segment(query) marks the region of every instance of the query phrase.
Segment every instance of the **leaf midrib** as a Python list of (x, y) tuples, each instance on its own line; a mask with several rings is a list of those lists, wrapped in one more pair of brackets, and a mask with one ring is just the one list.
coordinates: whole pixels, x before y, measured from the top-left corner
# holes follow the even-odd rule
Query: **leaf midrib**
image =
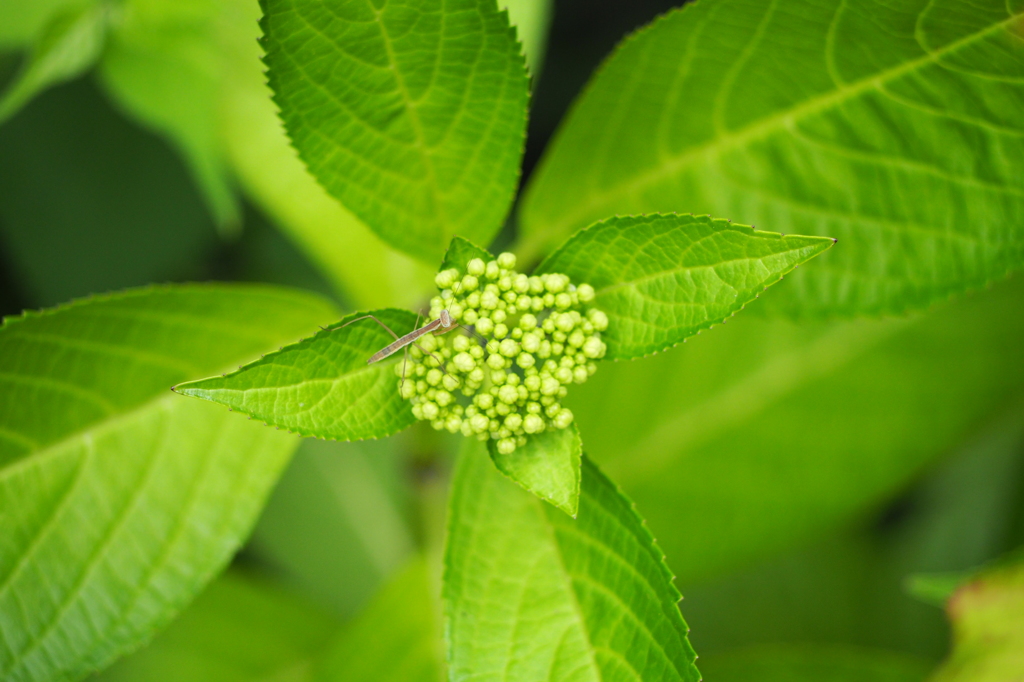
[(843, 103), (875, 87), (879, 87), (896, 78), (939, 61), (943, 57), (969, 45), (1017, 21), (1024, 15), (1016, 14), (1004, 20), (922, 56), (790, 107), (764, 119), (750, 124), (733, 132), (685, 150), (673, 156), (669, 156), (648, 171), (635, 176), (632, 180), (604, 189), (597, 195), (591, 194), (587, 201), (578, 204), (578, 208), (561, 219), (550, 223), (544, 234), (558, 234), (570, 228), (597, 208), (623, 196), (628, 195), (674, 174), (699, 157), (720, 154), (726, 150), (775, 132), (804, 117)]

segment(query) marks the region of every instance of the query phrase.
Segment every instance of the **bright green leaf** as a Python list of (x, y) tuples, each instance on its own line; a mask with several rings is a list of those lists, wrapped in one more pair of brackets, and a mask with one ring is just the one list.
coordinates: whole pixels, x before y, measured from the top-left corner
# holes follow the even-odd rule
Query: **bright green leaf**
[(316, 297), (271, 287), (194, 286), (145, 288), (81, 301), (55, 309), (7, 320), (0, 331), (0, 559), (0, 678), (26, 680), (77, 678), (137, 646), (157, 628), (167, 623), (227, 561), (245, 538), (270, 489), (295, 446), (296, 439), (251, 424), (225, 412), (171, 394), (169, 385), (254, 356), (261, 349), (297, 336), (334, 314), (331, 307)]
[[(268, 424), (302, 435), (346, 441), (382, 437), (401, 431), (415, 421), (408, 402), (401, 398), (393, 363), (384, 362), (367, 365), (367, 359), (396, 339), (382, 324), (401, 336), (414, 328), (416, 317), (412, 312), (396, 309), (383, 309), (365, 313), (354, 313), (308, 338), (275, 351), (229, 374), (186, 383), (175, 387), (177, 392), (222, 404)], [(371, 314), (380, 324), (366, 316)]]
[(313, 678), (317, 682), (376, 682), (384, 680), (407, 682), (441, 682), (443, 666), (443, 641), (438, 627), (439, 615), (431, 585), (429, 565), (425, 559), (415, 559), (377, 595), (364, 612), (336, 639), (318, 665)]
[(378, 6), (366, 0), (345, 0), (328, 5), (318, 0), (264, 0), (264, 29), (269, 81), (286, 127), (302, 159), (327, 190), (391, 245), (433, 265), (455, 233), (486, 244), (501, 226), (516, 188), (525, 129), (527, 81), (523, 57), (505, 12), (499, 12), (493, 0), (458, 0), (454, 2), (397, 0)]
[(793, 269), (832, 246), (835, 240), (819, 237), (784, 236), (705, 216), (669, 214), (610, 218), (577, 233), (540, 265), (537, 272), (562, 272), (576, 282), (592, 284), (598, 294), (593, 305), (608, 315), (610, 322), (602, 336), (608, 347), (608, 358), (620, 359), (635, 358), (661, 351), (728, 318)]
[(953, 627), (953, 652), (931, 681), (937, 682), (1012, 682), (1024, 678), (1024, 563), (991, 572), (960, 588), (949, 601), (947, 608)]
[(100, 64), (100, 80), (115, 101), (142, 124), (166, 136), (183, 154), (221, 229), (229, 233), (238, 228), (239, 210), (228, 176), (223, 143), (220, 137), (219, 101), (223, 62), (216, 22), (222, 12), (219, 3), (202, 0), (125, 0), (118, 13), (120, 20), (112, 25), (107, 46)]
[(451, 492), (445, 565), (444, 592), (451, 679), (556, 681), (681, 680), (696, 682), (700, 679), (677, 602), (681, 599), (659, 548), (629, 500), (584, 457), (579, 514), (576, 520), (518, 488), (495, 471), (479, 444), (469, 440), (458, 461)]
[(837, 646), (763, 645), (701, 657), (701, 669), (707, 680), (719, 682), (923, 682), (932, 666), (927, 660), (888, 651)]
[(180, 617), (143, 649), (124, 659), (93, 679), (97, 682), (142, 681), (153, 682), (255, 682), (270, 680), (299, 680), (308, 678), (315, 659), (321, 655), (333, 633), (339, 629), (338, 623), (311, 604), (271, 582), (237, 571), (228, 571), (210, 585)]
[(95, 4), (96, 0), (33, 0), (29, 2), (22, 0), (0, 0), (0, 16), (4, 17), (0, 24), (0, 51), (27, 47), (45, 31), (47, 25), (56, 17), (64, 13), (71, 13)]
[(528, 437), (527, 443), (508, 455), (499, 454), (494, 440), (488, 440), (488, 447), (490, 456), (499, 470), (527, 490), (541, 498), (550, 502), (575, 519), (579, 505), (582, 444), (577, 426), (573, 424), (568, 428), (548, 431)]
[(957, 446), (1000, 411), (1011, 409), (1024, 395), (1024, 356), (1017, 351), (1024, 333), (1024, 281), (1019, 278), (944, 307), (906, 319), (799, 324), (752, 315), (741, 316), (675, 350), (637, 363), (607, 363), (585, 384), (575, 389), (567, 398), (591, 454), (636, 500), (686, 582), (797, 543), (879, 503), (906, 485), (924, 466)]
[(47, 87), (75, 78), (89, 69), (99, 56), (105, 37), (108, 9), (105, 4), (81, 8), (75, 8), (64, 14), (58, 15), (48, 26), (35, 45), (26, 65), (16, 79), (0, 97), (0, 124), (10, 118), (28, 101)]
[(440, 270), (456, 268), (464, 275), (467, 271), (466, 264), (475, 257), (487, 262), (494, 259), (493, 255), (488, 251), (461, 237), (454, 236), (446, 252)]
[(531, 183), (522, 213), (526, 254), (535, 254), (580, 228), (610, 215), (684, 211), (722, 216), (788, 233), (836, 236), (841, 244), (815, 267), (799, 271), (770, 305), (790, 312), (880, 314), (919, 308), (999, 279), (1024, 263), (1024, 47), (1024, 6), (999, 0), (902, 0), (765, 2), (761, 0), (702, 0), (668, 14), (626, 40), (599, 71), (567, 119)]
[(252, 0), (226, 0), (218, 4), (223, 13), (214, 20), (225, 59), (218, 95), (220, 99), (221, 134), (227, 156), (245, 191), (303, 251), (309, 260), (318, 266), (348, 303), (362, 309), (392, 306), (414, 307), (431, 285), (436, 262), (427, 265), (389, 247), (318, 184), (300, 160), (283, 129), (266, 80), (259, 38), (260, 7)]

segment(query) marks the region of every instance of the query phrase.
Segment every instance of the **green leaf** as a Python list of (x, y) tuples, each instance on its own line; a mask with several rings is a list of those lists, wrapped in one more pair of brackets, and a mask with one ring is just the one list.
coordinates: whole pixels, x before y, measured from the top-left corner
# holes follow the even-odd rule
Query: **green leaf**
[(715, 682), (841, 682), (923, 682), (932, 666), (927, 660), (907, 655), (882, 650), (837, 646), (760, 645), (701, 657), (701, 668), (706, 678)]
[(534, 498), (495, 472), (479, 444), (469, 440), (458, 461), (452, 487), (445, 563), (444, 592), (451, 679), (515, 680), (685, 680), (696, 682), (700, 679), (677, 602), (680, 598), (660, 550), (630, 501), (584, 457), (578, 520)]
[(477, 246), (471, 242), (458, 236), (453, 237), (445, 254), (440, 270), (458, 268), (464, 275), (467, 271), (467, 263), (474, 258), (479, 258), (487, 262), (494, 259), (493, 255), (487, 250)]
[(219, 4), (200, 0), (125, 0), (119, 13), (120, 21), (113, 25), (99, 70), (100, 80), (114, 101), (145, 126), (167, 137), (178, 149), (189, 164), (195, 179), (222, 231), (229, 234), (238, 229), (239, 209), (229, 180), (220, 133), (219, 98), (223, 60), (216, 23), (221, 11)]
[(584, 226), (610, 215), (685, 211), (723, 216), (787, 233), (836, 236), (843, 246), (829, 253), (817, 267), (800, 271), (783, 288), (787, 293), (768, 305), (794, 313), (882, 314), (920, 308), (1004, 277), (1024, 263), (1024, 121), (1019, 114), (1024, 95), (1024, 16), (1019, 2), (952, 0), (934, 2), (871, 0), (863, 3), (741, 0), (702, 0), (668, 14), (626, 39), (598, 72), (563, 125), (531, 183), (521, 215), (528, 256)]
[(384, 437), (405, 429), (415, 421), (408, 403), (399, 395), (397, 378), (392, 362), (367, 365), (368, 358), (397, 338), (369, 315), (400, 336), (414, 329), (417, 317), (407, 310), (384, 309), (364, 313), (353, 313), (311, 337), (272, 352), (232, 373), (182, 384), (173, 389), (179, 393), (219, 403), (271, 425), (302, 435), (344, 441)]
[(377, 6), (365, 0), (345, 0), (326, 6), (319, 0), (264, 0), (264, 31), (269, 80), (286, 127), (302, 159), (325, 188), (392, 246), (431, 264), (439, 260), (450, 238), (456, 233), (487, 244), (501, 225), (516, 188), (525, 131), (527, 80), (523, 58), (505, 12), (499, 12), (493, 0), (420, 1), (402, 0)]
[(253, 286), (150, 287), (84, 301), (6, 321), (0, 329), (0, 574), (0, 678), (46, 680), (80, 677), (130, 650), (171, 619), (226, 563), (246, 536), (269, 491), (296, 444), (296, 439), (268, 431), (224, 412), (171, 394), (168, 386), (185, 378), (209, 373), (297, 335), (335, 313), (319, 298), (286, 290)]
[(438, 624), (439, 619), (430, 579), (429, 565), (423, 558), (415, 559), (389, 583), (358, 618), (337, 638), (317, 666), (313, 679), (319, 682), (376, 682), (380, 680), (392, 680), (406, 682), (439, 682), (443, 668), (443, 643)]
[(907, 577), (905, 584), (907, 592), (922, 602), (938, 606), (942, 606), (972, 574), (972, 570), (940, 573), (916, 574)]
[(946, 606), (953, 626), (953, 652), (934, 677), (931, 682), (1009, 682), (1024, 677), (1024, 563), (991, 572), (959, 589)]
[(990, 420), (1016, 407), (1024, 396), (1024, 357), (1016, 351), (1024, 334), (1024, 279), (1017, 279), (913, 318), (801, 324), (742, 315), (708, 335), (696, 336), (683, 347), (638, 363), (608, 363), (567, 398), (589, 451), (640, 505), (667, 553), (676, 560), (684, 584), (793, 545), (880, 504), (918, 475), (926, 465), (959, 445)]
[(36, 43), (26, 65), (0, 98), (0, 124), (6, 121), (39, 92), (55, 84), (75, 78), (90, 68), (99, 56), (105, 38), (108, 8), (103, 4), (75, 9), (57, 16), (47, 27)]
[(303, 251), (309, 260), (318, 266), (347, 302), (360, 309), (394, 306), (410, 308), (422, 302), (422, 294), (432, 286), (436, 263), (427, 265), (388, 246), (319, 185), (300, 160), (283, 129), (266, 80), (259, 37), (260, 7), (252, 0), (227, 0), (218, 4), (223, 13), (213, 19), (218, 44), (222, 45), (224, 63), (218, 88), (221, 134), (226, 156), (245, 191)]
[(578, 429), (573, 423), (569, 428), (549, 431), (529, 437), (525, 446), (517, 448), (512, 454), (506, 455), (499, 453), (494, 440), (488, 440), (488, 446), (490, 456), (499, 470), (528, 491), (551, 503), (575, 519), (579, 505), (582, 445)]
[(0, 0), (0, 14), (4, 19), (0, 24), (0, 51), (28, 46), (42, 34), (55, 17), (63, 13), (71, 13), (95, 4), (97, 0), (35, 0), (28, 2), (21, 0)]
[(148, 682), (235, 682), (267, 680), (298, 680), (307, 678), (315, 660), (324, 651), (333, 633), (339, 629), (338, 623), (313, 605), (268, 580), (230, 569), (211, 584), (180, 617), (143, 649), (120, 661), (93, 679), (97, 682), (144, 680)]
[(598, 293), (594, 305), (609, 316), (609, 328), (602, 335), (608, 346), (608, 358), (621, 359), (641, 357), (666, 349), (715, 324), (726, 320), (797, 266), (831, 247), (835, 240), (819, 237), (785, 236), (705, 216), (675, 214), (610, 218), (577, 233), (541, 264), (537, 272), (562, 272), (578, 283), (590, 283)]

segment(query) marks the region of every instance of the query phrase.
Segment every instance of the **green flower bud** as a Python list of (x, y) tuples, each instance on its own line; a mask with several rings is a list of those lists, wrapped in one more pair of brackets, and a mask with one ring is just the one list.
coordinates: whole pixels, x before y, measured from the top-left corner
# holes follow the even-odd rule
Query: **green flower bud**
[(570, 369), (576, 364), (574, 358), (568, 355), (563, 355), (558, 362), (558, 367), (566, 367)]
[(541, 343), (539, 348), (536, 353), (537, 357), (544, 359), (550, 357), (552, 350), (551, 343), (545, 339)]
[(518, 398), (518, 393), (515, 387), (506, 384), (500, 387), (498, 391), (498, 399), (503, 403), (510, 405), (514, 404)]
[(467, 272), (471, 275), (478, 277), (484, 274), (486, 266), (484, 260), (477, 258), (473, 258), (467, 264)]
[(605, 331), (609, 323), (607, 315), (601, 311), (596, 309), (590, 309), (587, 314), (595, 329), (599, 331)]
[(555, 373), (555, 377), (560, 383), (565, 384), (573, 382), (573, 374), (572, 370), (566, 367), (560, 367)]
[(461, 304), (457, 303), (451, 303), (448, 307), (450, 318), (457, 321), (461, 319), (465, 309)]
[(596, 336), (592, 336), (587, 338), (582, 348), (583, 353), (589, 358), (593, 358), (594, 359), (604, 357), (606, 350), (606, 345)]
[(502, 252), (497, 258), (497, 262), (500, 267), (509, 270), (515, 269), (516, 264), (516, 257), (513, 253), (507, 252)]
[(482, 335), (487, 336), (492, 335), (494, 328), (494, 323), (489, 317), (482, 317), (475, 323), (476, 331)]
[(541, 378), (537, 375), (526, 376), (522, 384), (530, 391), (538, 391), (541, 385)]
[(553, 341), (560, 344), (564, 344), (568, 338), (566, 333), (562, 331), (557, 331), (552, 334)]
[(558, 402), (554, 401), (552, 403), (546, 406), (544, 411), (546, 415), (550, 418), (552, 418), (558, 414), (562, 409), (561, 405)]
[(539, 415), (530, 413), (523, 420), (522, 429), (528, 434), (535, 434), (541, 432), (544, 428), (544, 420)]
[(531, 310), (532, 306), (532, 300), (530, 296), (526, 295), (522, 295), (517, 298), (516, 305), (516, 309), (520, 312), (525, 312)]
[(481, 409), (486, 411), (492, 407), (494, 403), (494, 396), (489, 393), (482, 393), (474, 397), (473, 402)]
[(500, 275), (500, 267), (496, 261), (491, 261), (486, 264), (485, 271), (485, 275), (488, 280), (496, 280)]
[(561, 313), (561, 314), (551, 316), (555, 318), (554, 323), (557, 329), (562, 332), (568, 333), (574, 330), (576, 323), (572, 315), (567, 313)]
[(508, 327), (503, 323), (499, 323), (494, 326), (493, 336), (498, 339), (501, 339), (508, 335)]
[(505, 382), (507, 375), (503, 370), (498, 370), (491, 373), (491, 380), (494, 385), (499, 386)]
[(558, 380), (550, 375), (546, 376), (542, 375), (540, 391), (542, 395), (549, 396), (554, 395), (560, 387), (560, 384)]
[(523, 330), (518, 327), (516, 327), (511, 330), (510, 334), (511, 338), (517, 340), (521, 340), (523, 335)]
[(479, 285), (479, 281), (477, 277), (468, 273), (461, 281), (459, 288), (460, 293), (465, 293), (474, 291)]
[(422, 417), (420, 418), (432, 421), (432, 420), (436, 419), (440, 411), (437, 405), (428, 401), (423, 403), (419, 406), (421, 411)]
[(577, 288), (577, 293), (580, 301), (584, 303), (589, 303), (593, 301), (595, 297), (595, 291), (591, 285), (585, 283), (579, 285)]
[(545, 308), (549, 308), (554, 306), (554, 294), (546, 293), (541, 299)]
[(539, 402), (543, 406), (548, 407), (556, 402), (556, 397), (553, 395), (542, 395)]
[(496, 370), (503, 369), (505, 365), (505, 359), (502, 355), (498, 354), (492, 354), (488, 356), (486, 363), (492, 369)]
[(577, 329), (570, 334), (568, 338), (568, 344), (574, 348), (580, 348), (584, 344), (586, 337), (583, 331)]
[(480, 307), (480, 302), (481, 294), (478, 292), (473, 292), (465, 298), (466, 305), (471, 309), (475, 309)]
[(494, 311), (490, 316), (492, 320), (496, 323), (503, 323), (507, 319), (507, 315), (505, 311), (500, 309)]
[(421, 336), (418, 342), (421, 349), (426, 352), (433, 352), (437, 350), (439, 343), (437, 337), (430, 334)]
[(524, 352), (519, 355), (516, 359), (516, 364), (520, 367), (524, 369), (528, 369), (534, 367), (536, 361), (534, 355)]
[(504, 356), (510, 358), (518, 355), (521, 345), (512, 339), (508, 339), (506, 338), (499, 343), (499, 353)]
[(410, 381), (405, 382), (400, 384), (400, 395), (405, 399), (409, 399), (413, 398), (416, 394), (416, 387), (414, 382)]
[(556, 308), (565, 310), (573, 305), (572, 297), (567, 293), (563, 292), (556, 295), (554, 302)]
[(586, 366), (578, 366), (573, 369), (573, 379), (574, 383), (580, 384), (584, 383), (587, 379), (589, 375)]
[(485, 415), (479, 414), (475, 414), (469, 421), (474, 433), (479, 433), (487, 431), (489, 424), (489, 420)]
[(453, 359), (453, 364), (458, 371), (468, 373), (476, 368), (476, 362), (468, 352), (459, 352)]
[(561, 343), (554, 343), (551, 347), (551, 351), (553, 356), (559, 356), (563, 354), (565, 349), (564, 345)]
[(451, 393), (445, 390), (438, 390), (435, 395), (435, 401), (439, 407), (445, 407), (452, 403), (454, 399)]
[(498, 305), (498, 295), (490, 291), (485, 291), (481, 294), (480, 301), (480, 307), (489, 310), (494, 310)]
[(469, 421), (465, 419), (461, 425), (460, 430), (463, 436), (469, 437), (475, 434), (475, 432), (472, 427)]
[(562, 408), (553, 418), (553, 426), (558, 429), (563, 429), (569, 426), (572, 422), (574, 417), (571, 411), (567, 408)]
[(525, 331), (531, 331), (537, 328), (538, 321), (535, 315), (527, 313), (520, 317), (518, 326)]
[(524, 274), (517, 274), (513, 279), (513, 290), (521, 294), (528, 293), (530, 290), (529, 277)]
[(506, 403), (502, 402), (496, 402), (495, 405), (495, 411), (499, 416), (503, 417), (508, 414), (512, 411), (512, 406)]
[(501, 291), (506, 292), (512, 290), (512, 278), (508, 275), (501, 277), (498, 281), (498, 286)]
[(437, 386), (440, 382), (443, 376), (443, 374), (440, 370), (435, 368), (428, 371), (426, 375), (426, 382), (431, 386)]
[(485, 375), (484, 370), (478, 367), (472, 370), (467, 376), (467, 381), (471, 382), (475, 384), (480, 384), (484, 381)]
[(507, 437), (497, 441), (496, 447), (499, 453), (503, 455), (508, 455), (514, 452), (516, 448), (516, 443), (514, 439)]
[(481, 360), (484, 356), (484, 349), (478, 345), (472, 344), (469, 349), (469, 355), (476, 360)]
[(452, 415), (445, 420), (445, 428), (451, 433), (456, 433), (460, 431), (462, 424), (462, 420), (458, 416)]
[(448, 269), (437, 273), (435, 277), (435, 283), (439, 289), (448, 289), (452, 287), (458, 274), (458, 271), (454, 269)]
[(512, 413), (505, 418), (504, 422), (504, 426), (514, 432), (518, 431), (522, 427), (523, 417), (517, 413)]
[[(423, 380), (418, 380), (416, 383), (416, 389), (418, 394), (424, 394), (428, 389), (428, 384)], [(422, 369), (422, 367), (418, 367), (417, 369)]]
[(442, 379), (442, 385), (446, 391), (453, 391), (460, 387), (460, 382), (458, 378), (450, 374), (446, 374)]
[(543, 407), (539, 402), (533, 401), (526, 404), (526, 412), (529, 414), (541, 414)]

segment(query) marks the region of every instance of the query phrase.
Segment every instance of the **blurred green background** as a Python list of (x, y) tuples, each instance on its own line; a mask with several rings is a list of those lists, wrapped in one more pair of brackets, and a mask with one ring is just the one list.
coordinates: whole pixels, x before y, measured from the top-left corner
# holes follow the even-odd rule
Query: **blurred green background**
[[(1024, 421), (1013, 391), (994, 392), (994, 407), (941, 436), (943, 456), (914, 465), (908, 483), (881, 492), (855, 515), (808, 521), (776, 550), (703, 567), (690, 564), (688, 529), (673, 527), (674, 505), (686, 506), (682, 493), (634, 490), (627, 476), (621, 482), (649, 519), (677, 575), (693, 643), (702, 657), (749, 645), (779, 643), (872, 646), (934, 662), (947, 652), (949, 634), (943, 610), (910, 596), (904, 583), (911, 574), (969, 570), (1024, 543)], [(319, 291), (349, 309), (353, 306), (272, 219), (239, 192), (238, 228), (221, 230), (179, 150), (113, 101), (92, 73), (46, 91), (0, 127), (0, 314), (49, 306), (80, 296), (153, 282), (227, 280), (280, 283)], [(208, 605), (239, 601), (258, 611), (247, 591), (269, 584), (258, 599), (273, 601), (277, 589), (310, 603), (294, 619), (310, 632), (276, 644), (299, 651), (321, 647), (331, 626), (353, 618), (387, 579), (430, 539), (429, 519), (443, 472), (428, 464), (422, 440), (409, 435), (367, 444), (304, 442), (229, 576), (212, 586), (166, 637), (196, 659), (187, 679), (203, 679), (222, 650), (194, 653), (204, 627), (223, 634), (224, 651), (262, 646), (239, 622), (221, 623), (203, 616)], [(570, 102), (602, 58), (626, 34), (675, 4), (655, 1), (563, 0), (556, 3), (543, 69), (534, 87), (524, 182)], [(698, 353), (711, 343), (755, 343), (762, 323), (754, 305), (748, 316), (671, 353)], [(587, 387), (580, 404), (629, 388), (617, 381), (618, 368)], [(0, 59), (0, 82), (8, 81), (18, 68), (21, 53), (11, 50)], [(629, 467), (603, 450), (594, 454), (614, 474)], [(1020, 353), (1014, 341), (1000, 341), (993, 353)], [(645, 425), (642, 404), (631, 422), (642, 435)], [(662, 389), (670, 394), (686, 384), (666, 380)], [(511, 223), (498, 240), (507, 244), (515, 234)], [(975, 297), (1003, 296), (1009, 284)], [(954, 343), (972, 344), (969, 327)]]

